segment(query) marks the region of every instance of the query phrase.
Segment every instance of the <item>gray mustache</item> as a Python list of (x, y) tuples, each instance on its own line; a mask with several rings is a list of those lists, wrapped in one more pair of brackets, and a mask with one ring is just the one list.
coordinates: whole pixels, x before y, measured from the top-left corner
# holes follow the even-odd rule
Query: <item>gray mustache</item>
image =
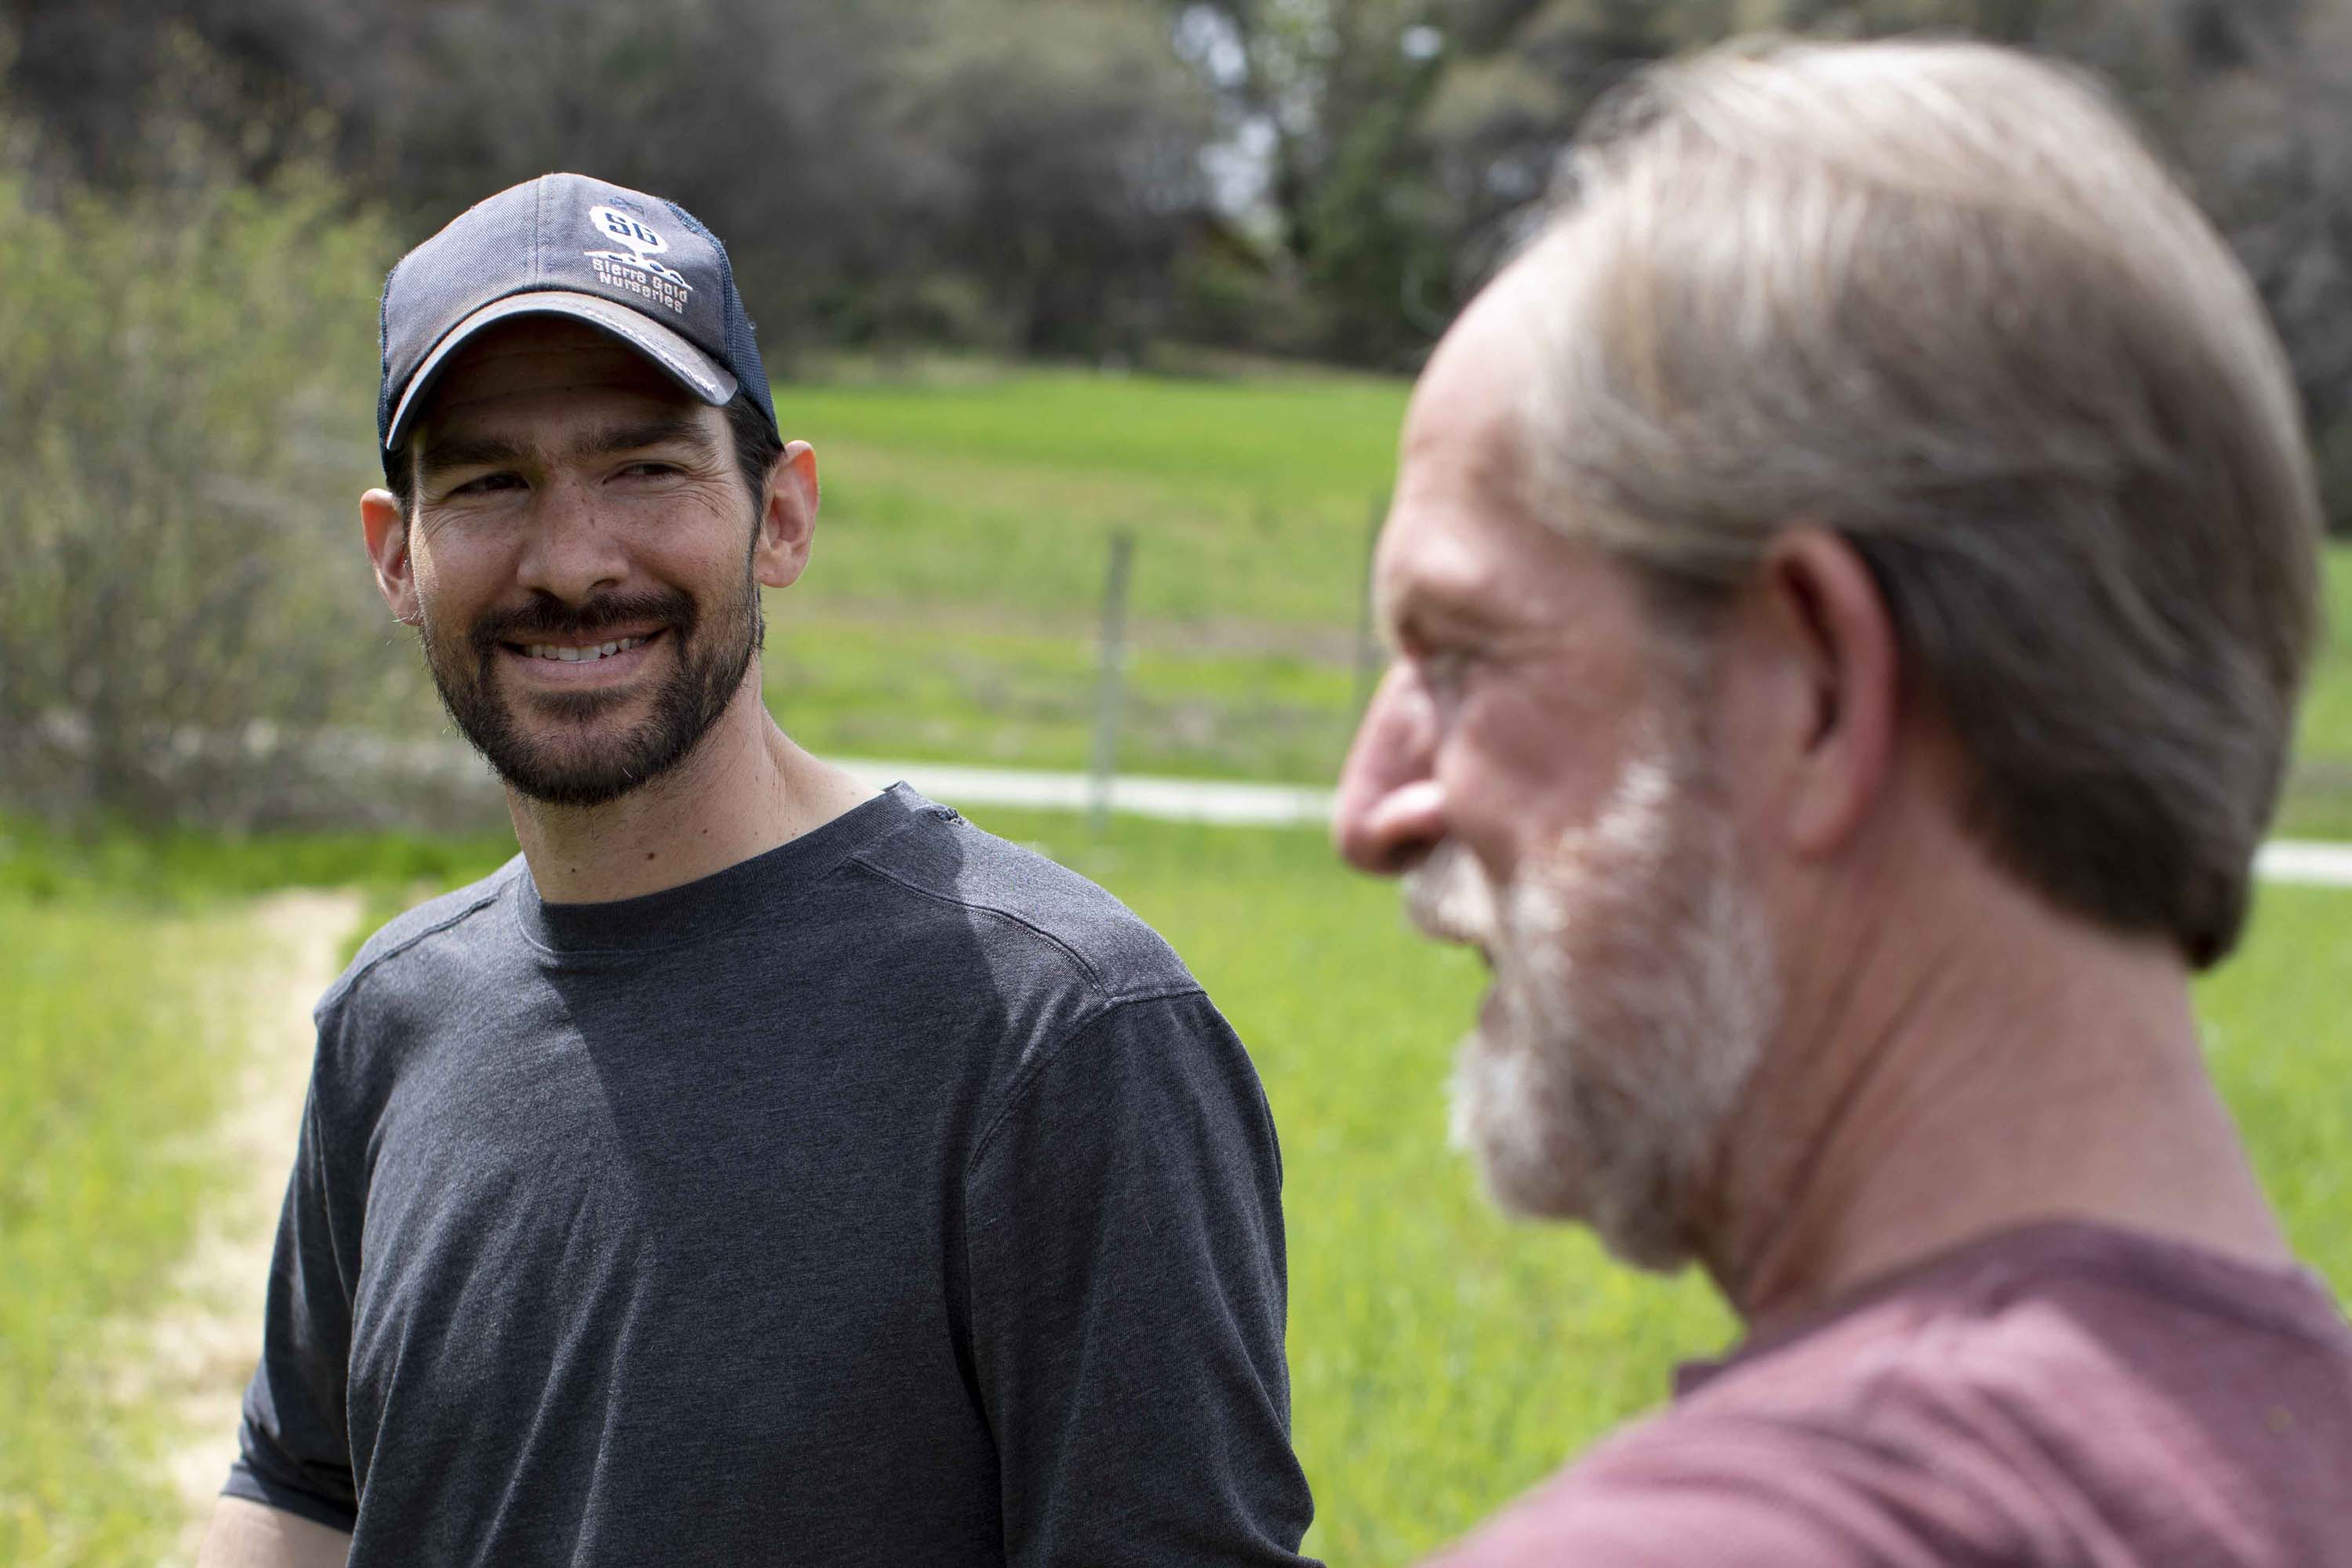
[(1405, 915), (1423, 935), (1437, 941), (1492, 947), (1497, 934), (1496, 896), (1492, 885), (1470, 851), (1456, 839), (1444, 839), (1423, 862), (1404, 877), (1402, 889)]

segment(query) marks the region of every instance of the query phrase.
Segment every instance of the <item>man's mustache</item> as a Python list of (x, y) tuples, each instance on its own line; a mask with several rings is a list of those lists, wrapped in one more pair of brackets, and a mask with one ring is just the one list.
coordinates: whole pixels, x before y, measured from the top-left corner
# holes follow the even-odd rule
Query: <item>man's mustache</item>
[(1495, 890), (1471, 852), (1456, 839), (1445, 838), (1404, 878), (1402, 891), (1407, 918), (1423, 935), (1441, 942), (1475, 945), (1491, 950), (1497, 933), (1498, 915)]
[(484, 614), (472, 626), (467, 638), (477, 652), (487, 657), (499, 645), (581, 638), (622, 626), (642, 627), (650, 621), (683, 636), (693, 631), (696, 616), (695, 601), (681, 591), (605, 595), (573, 605), (550, 596), (529, 605)]

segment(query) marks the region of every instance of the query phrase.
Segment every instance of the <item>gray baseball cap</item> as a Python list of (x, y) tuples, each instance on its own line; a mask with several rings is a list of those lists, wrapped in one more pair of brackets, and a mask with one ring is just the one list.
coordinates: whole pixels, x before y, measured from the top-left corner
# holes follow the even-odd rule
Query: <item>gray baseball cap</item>
[(382, 302), (379, 436), (387, 459), (404, 445), (438, 375), (455, 351), (481, 330), (520, 315), (553, 315), (577, 320), (634, 347), (702, 402), (723, 406), (741, 390), (775, 427), (772, 400), (751, 322), (736, 288), (725, 248), (710, 232), (675, 203), (577, 174), (549, 174), (482, 200), (402, 258), (386, 279)]

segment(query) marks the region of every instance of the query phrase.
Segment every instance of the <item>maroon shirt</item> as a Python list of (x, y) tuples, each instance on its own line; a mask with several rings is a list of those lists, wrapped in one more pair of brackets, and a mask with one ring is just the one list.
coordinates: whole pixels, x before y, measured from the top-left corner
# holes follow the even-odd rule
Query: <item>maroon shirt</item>
[(2303, 1269), (2262, 1268), (2184, 1244), (2086, 1224), (2050, 1222), (1988, 1239), (1880, 1283), (1809, 1323), (1745, 1346), (1725, 1362), (1685, 1368), (1668, 1410), (1609, 1439), (1439, 1561), (1446, 1568), (1717, 1564), (1729, 1568), (2352, 1568), (2352, 1330), (2320, 1280)]

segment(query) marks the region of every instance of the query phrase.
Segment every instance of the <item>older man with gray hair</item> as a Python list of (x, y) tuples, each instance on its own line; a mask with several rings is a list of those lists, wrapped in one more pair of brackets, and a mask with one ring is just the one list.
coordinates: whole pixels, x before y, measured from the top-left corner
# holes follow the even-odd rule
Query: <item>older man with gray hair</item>
[(1751, 1331), (1727, 1360), (1686, 1371), (1669, 1411), (1608, 1441), (1446, 1560), (1470, 1564), (2352, 1564), (2352, 1331), (2324, 1285), (2296, 1262), (2205, 1071), (2189, 983), (2238, 942), (2315, 626), (2316, 502), (2292, 386), (2257, 300), (2228, 252), (2097, 90), (2057, 68), (1983, 45), (1740, 46), (1654, 70), (1606, 102), (1575, 158), (1570, 204), (1451, 331), (1416, 390), (1375, 586), (1398, 656), (1362, 725), (1339, 792), (1338, 841), (1360, 868), (1405, 877), (1410, 911), (1431, 935), (1479, 945), (1496, 975), (1455, 1080), (1457, 1126), (1505, 1208), (1584, 1223), (1636, 1265), (1703, 1264)]

